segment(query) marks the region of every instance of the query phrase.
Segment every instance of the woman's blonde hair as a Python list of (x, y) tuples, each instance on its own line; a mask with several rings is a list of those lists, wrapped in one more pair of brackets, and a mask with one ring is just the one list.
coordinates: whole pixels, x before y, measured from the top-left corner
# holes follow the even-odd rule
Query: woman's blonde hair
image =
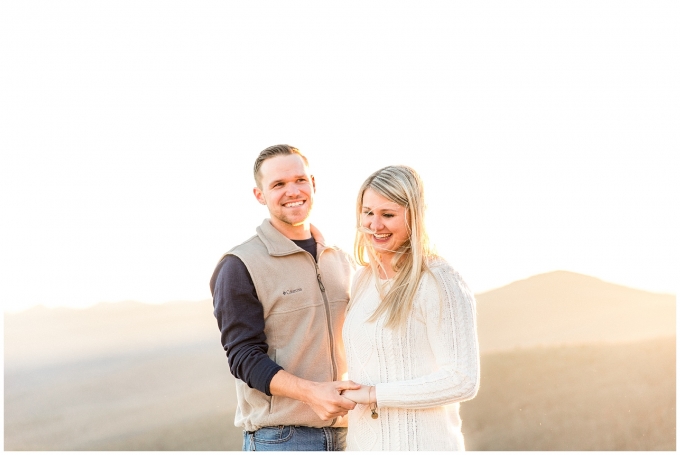
[[(373, 322), (386, 313), (385, 326), (391, 328), (404, 327), (413, 306), (413, 302), (422, 274), (429, 271), (427, 263), (436, 256), (430, 244), (425, 225), (425, 204), (423, 182), (417, 172), (410, 167), (402, 165), (385, 167), (375, 172), (366, 179), (359, 191), (356, 208), (357, 230), (354, 245), (354, 253), (356, 261), (363, 266), (369, 265), (380, 293), (381, 302), (369, 320)], [(396, 272), (389, 289), (386, 293), (387, 285), (379, 280), (379, 269), (382, 265), (379, 259), (379, 253), (375, 251), (369, 238), (374, 233), (362, 225), (363, 199), (365, 191), (369, 188), (391, 201), (405, 208), (406, 225), (409, 233), (408, 239), (397, 248), (391, 263), (392, 269)], [(364, 272), (354, 289), (359, 289), (369, 274)]]

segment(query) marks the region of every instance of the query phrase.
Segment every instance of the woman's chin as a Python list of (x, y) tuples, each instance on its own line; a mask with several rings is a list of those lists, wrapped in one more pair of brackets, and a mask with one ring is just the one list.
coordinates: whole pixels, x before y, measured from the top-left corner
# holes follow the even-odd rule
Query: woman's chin
[(386, 245), (382, 244), (380, 245), (373, 244), (373, 247), (376, 252), (384, 256), (389, 254), (393, 254), (394, 253), (393, 249), (388, 246), (390, 245)]

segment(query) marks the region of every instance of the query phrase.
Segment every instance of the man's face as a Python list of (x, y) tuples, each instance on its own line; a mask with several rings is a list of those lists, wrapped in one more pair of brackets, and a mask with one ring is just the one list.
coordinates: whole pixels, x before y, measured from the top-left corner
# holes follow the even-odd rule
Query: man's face
[(264, 161), (259, 169), (260, 181), (260, 187), (253, 190), (255, 196), (260, 203), (267, 205), (271, 218), (272, 224), (284, 233), (289, 227), (303, 225), (309, 217), (312, 206), (315, 189), (314, 177), (310, 175), (308, 170), (299, 154), (275, 156)]

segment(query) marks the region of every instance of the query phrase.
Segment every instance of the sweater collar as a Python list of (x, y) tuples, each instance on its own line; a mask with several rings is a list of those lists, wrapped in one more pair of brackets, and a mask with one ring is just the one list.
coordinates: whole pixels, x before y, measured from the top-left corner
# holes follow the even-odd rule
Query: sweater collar
[[(296, 245), (293, 241), (289, 239), (276, 229), (271, 223), (269, 219), (265, 219), (261, 225), (256, 230), (257, 234), (264, 244), (271, 256), (282, 256), (300, 252), (304, 250)], [(324, 238), (316, 228), (312, 229), (313, 236), (317, 243), (318, 247), (317, 255), (319, 255), (326, 247)]]

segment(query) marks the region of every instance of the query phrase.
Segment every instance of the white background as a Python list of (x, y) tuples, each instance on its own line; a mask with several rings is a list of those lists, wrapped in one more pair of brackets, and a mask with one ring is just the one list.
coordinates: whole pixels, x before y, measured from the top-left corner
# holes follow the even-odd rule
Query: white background
[(152, 303), (209, 298), (208, 281), (220, 254), (250, 236), (267, 213), (252, 197), (252, 164), (259, 151), (278, 142), (294, 145), (309, 157), (318, 188), (313, 220), (328, 238), (351, 251), (354, 232), (354, 203), (359, 185), (370, 173), (388, 164), (409, 164), (423, 175), (429, 200), (429, 228), (440, 253), (458, 269), (476, 293), (559, 268), (650, 291), (676, 293), (678, 272), (678, 166), (680, 111), (680, 4), (673, 1), (386, 2), (247, 1), (237, 2), (116, 1), (4, 1), (0, 6), (0, 96), (2, 305), (11, 312), (37, 305), (83, 307), (103, 301), (137, 300)]

